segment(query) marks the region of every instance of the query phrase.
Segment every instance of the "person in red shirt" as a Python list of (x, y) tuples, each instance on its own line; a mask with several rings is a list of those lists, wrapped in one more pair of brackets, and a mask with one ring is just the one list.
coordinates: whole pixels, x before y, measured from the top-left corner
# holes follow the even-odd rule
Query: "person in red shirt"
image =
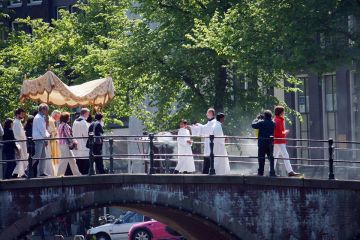
[(274, 168), (276, 168), (277, 159), (278, 159), (280, 155), (282, 156), (287, 173), (289, 177), (302, 175), (299, 173), (294, 172), (290, 163), (289, 159), (289, 155), (286, 148), (286, 137), (289, 132), (290, 131), (285, 129), (285, 120), (284, 118), (285, 110), (283, 106), (278, 106), (276, 107), (275, 108), (275, 115), (274, 120), (275, 124), (274, 135), (274, 149), (273, 154), (275, 159), (274, 162)]

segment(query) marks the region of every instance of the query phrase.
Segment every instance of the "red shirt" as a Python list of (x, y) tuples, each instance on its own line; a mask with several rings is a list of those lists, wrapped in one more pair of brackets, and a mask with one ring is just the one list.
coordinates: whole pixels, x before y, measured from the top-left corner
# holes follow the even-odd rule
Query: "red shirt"
[(286, 144), (286, 140), (284, 139), (276, 140), (276, 138), (286, 138), (285, 120), (284, 118), (279, 116), (275, 116), (274, 120), (275, 124), (274, 135), (275, 141), (274, 139), (274, 144)]

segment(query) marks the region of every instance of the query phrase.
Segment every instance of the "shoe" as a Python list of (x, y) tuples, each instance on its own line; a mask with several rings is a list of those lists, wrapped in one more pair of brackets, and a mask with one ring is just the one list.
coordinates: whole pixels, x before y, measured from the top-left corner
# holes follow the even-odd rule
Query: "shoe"
[(41, 174), (40, 177), (47, 177), (49, 176), (45, 174)]
[(289, 172), (288, 175), (290, 177), (294, 177), (302, 175), (301, 173), (297, 173), (292, 171), (293, 172)]
[(273, 174), (269, 174), (270, 177), (279, 177), (279, 175)]
[(264, 175), (259, 173), (255, 176), (262, 176)]

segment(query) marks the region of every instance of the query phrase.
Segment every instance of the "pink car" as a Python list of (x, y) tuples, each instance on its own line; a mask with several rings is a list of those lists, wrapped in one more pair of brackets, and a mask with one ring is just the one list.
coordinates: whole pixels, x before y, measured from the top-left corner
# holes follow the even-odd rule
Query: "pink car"
[(136, 224), (132, 226), (129, 232), (129, 240), (184, 240), (184, 238), (178, 233), (174, 230), (167, 226), (155, 220), (145, 222)]

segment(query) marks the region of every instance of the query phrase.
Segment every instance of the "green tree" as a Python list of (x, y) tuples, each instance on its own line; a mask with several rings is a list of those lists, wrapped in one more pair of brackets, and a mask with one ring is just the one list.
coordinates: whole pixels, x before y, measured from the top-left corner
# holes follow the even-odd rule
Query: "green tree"
[(248, 122), (257, 112), (264, 108), (270, 108), (279, 101), (270, 94), (274, 87), (281, 88), (288, 92), (296, 91), (296, 84), (300, 84), (293, 74), (303, 71), (319, 72), (331, 70), (359, 59), (359, 29), (348, 24), (351, 19), (359, 19), (359, 2), (346, 0), (295, 1), (253, 0), (234, 1), (229, 0), (215, 1), (204, 0), (172, 1), (139, 0), (135, 3), (131, 1), (101, 0), (89, 0), (78, 5), (79, 10), (77, 14), (62, 13), (61, 19), (55, 20), (50, 24), (37, 20), (23, 19), (23, 23), (31, 26), (32, 34), (18, 32), (12, 33), (4, 48), (0, 49), (0, 80), (2, 84), (0, 113), (2, 117), (17, 105), (17, 99), (21, 82), (26, 72), (31, 78), (43, 74), (49, 64), (53, 67), (53, 71), (69, 84), (75, 84), (111, 74), (114, 80), (117, 93), (115, 100), (103, 110), (121, 117), (135, 115), (144, 121), (149, 130), (155, 131), (174, 128), (181, 117), (196, 120), (204, 119), (204, 113), (210, 105), (221, 111), (225, 111), (229, 117), (227, 129), (233, 134), (242, 133), (248, 129)]

